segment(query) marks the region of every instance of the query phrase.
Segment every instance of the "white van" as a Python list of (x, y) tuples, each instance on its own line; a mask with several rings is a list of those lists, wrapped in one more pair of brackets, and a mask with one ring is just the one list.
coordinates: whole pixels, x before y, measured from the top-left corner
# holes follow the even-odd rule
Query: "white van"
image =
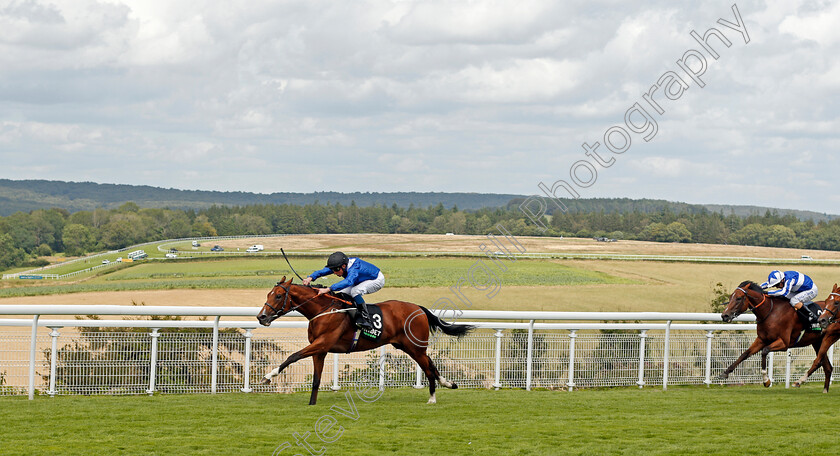
[(263, 245), (253, 245), (246, 250), (247, 253), (253, 253), (265, 250)]

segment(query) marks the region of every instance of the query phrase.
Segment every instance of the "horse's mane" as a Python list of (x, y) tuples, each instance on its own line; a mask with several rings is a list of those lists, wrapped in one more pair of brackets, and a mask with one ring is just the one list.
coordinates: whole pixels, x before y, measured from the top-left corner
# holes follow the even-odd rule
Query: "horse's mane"
[(739, 288), (743, 288), (746, 287), (754, 291), (764, 294), (766, 292), (758, 284), (752, 281), (747, 280), (747, 281), (742, 282), (739, 286)]

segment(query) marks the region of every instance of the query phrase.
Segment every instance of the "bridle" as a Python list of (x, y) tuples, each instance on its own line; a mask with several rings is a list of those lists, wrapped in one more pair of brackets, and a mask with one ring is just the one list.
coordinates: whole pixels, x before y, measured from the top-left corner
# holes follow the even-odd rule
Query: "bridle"
[[(762, 299), (760, 303), (753, 305), (750, 297), (746, 290), (738, 286), (736, 290), (740, 290), (743, 294), (743, 298), (747, 304), (747, 308), (755, 313), (755, 310), (762, 306), (767, 300), (767, 295), (764, 293), (762, 293)], [(732, 320), (736, 318), (744, 312), (744, 310), (739, 310), (732, 316)], [(771, 304), (770, 313), (772, 313), (773, 306), (773, 302), (774, 301), (770, 300)], [(765, 319), (760, 319), (762, 320), (757, 320), (757, 322), (763, 321)]]
[[(827, 302), (824, 310), (832, 316), (828, 320), (830, 324), (834, 323), (837, 319), (838, 308), (837, 299), (834, 299), (834, 310), (829, 309)], [(840, 298), (840, 293), (833, 292), (828, 295), (833, 296)]]
[[(290, 291), (290, 287), (286, 286), (282, 282), (278, 282), (276, 285), (285, 291), (283, 304), (279, 310), (266, 301), (264, 304), (274, 311), (277, 318), (294, 311), (321, 295), (316, 295), (294, 306), (287, 311), (283, 312), (281, 310), (286, 308), (289, 301)], [(333, 296), (326, 296), (331, 299), (331, 304), (326, 308), (332, 307), (337, 302), (342, 302), (353, 305), (346, 300)], [(313, 319), (323, 314), (323, 313), (314, 316)], [(278, 297), (275, 292), (275, 302)]]
[[(279, 287), (285, 291), (284, 299), (283, 304), (279, 309), (285, 309), (288, 303), (290, 294), (289, 292), (289, 288), (285, 286), (282, 282), (277, 282), (276, 286)], [(267, 301), (264, 304), (274, 311), (277, 318), (300, 307), (299, 305), (292, 309), (286, 312), (282, 312), (273, 306)], [(275, 302), (278, 297), (275, 292)]]

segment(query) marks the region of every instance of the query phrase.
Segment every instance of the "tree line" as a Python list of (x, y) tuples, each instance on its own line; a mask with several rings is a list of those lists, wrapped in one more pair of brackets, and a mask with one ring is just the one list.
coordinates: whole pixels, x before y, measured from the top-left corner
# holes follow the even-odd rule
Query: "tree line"
[(383, 205), (361, 207), (352, 202), (348, 205), (337, 204), (214, 206), (204, 209), (176, 209), (142, 208), (130, 201), (114, 209), (98, 209), (71, 213), (65, 209), (57, 208), (19, 212), (0, 218), (0, 270), (31, 264), (40, 257), (58, 254), (78, 256), (93, 252), (123, 248), (139, 243), (174, 238), (236, 235), (335, 233), (420, 233), (437, 234), (450, 233), (480, 235), (490, 233), (498, 223), (517, 236), (607, 237), (622, 240), (640, 240), (666, 242), (730, 244), (832, 250), (840, 250), (840, 219), (816, 222), (768, 211), (763, 215), (740, 216), (705, 210), (673, 211), (666, 207), (655, 211), (647, 211), (637, 208), (629, 212), (609, 212), (603, 208), (599, 211), (558, 213), (544, 219), (547, 229), (543, 230), (529, 221), (514, 202), (505, 207), (460, 211), (457, 206), (448, 209), (441, 204), (426, 207)]

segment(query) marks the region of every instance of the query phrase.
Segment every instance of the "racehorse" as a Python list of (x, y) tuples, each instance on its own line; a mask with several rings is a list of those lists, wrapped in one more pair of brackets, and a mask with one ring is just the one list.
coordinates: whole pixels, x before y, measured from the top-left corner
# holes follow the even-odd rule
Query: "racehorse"
[(473, 326), (446, 323), (425, 308), (409, 302), (390, 300), (378, 304), (382, 314), (382, 332), (376, 341), (359, 338), (351, 317), (346, 314), (349, 309), (342, 309), (342, 305), (350, 303), (330, 293), (319, 295), (314, 287), (294, 284), (284, 276), (268, 293), (266, 302), (257, 316), (259, 323), (268, 327), (272, 321), (292, 311), (297, 311), (309, 320), (308, 331), (309, 345), (289, 356), (281, 365), (270, 372), (263, 379), (262, 384), (267, 384), (287, 366), (301, 359), (313, 356), (314, 371), (311, 395), (309, 405), (315, 405), (325, 358), (328, 352), (341, 353), (370, 350), (386, 344), (390, 344), (406, 353), (417, 362), (429, 381), (430, 404), (436, 403), (435, 388), (437, 380), (446, 388), (457, 389), (457, 384), (449, 381), (441, 375), (426, 352), (429, 341), (430, 330), (438, 330), (448, 335), (460, 337), (472, 330)]
[[(752, 281), (744, 281), (732, 292), (728, 305), (721, 315), (723, 322), (729, 322), (748, 309), (752, 311), (757, 320), (757, 337), (748, 349), (731, 365), (719, 375), (719, 379), (726, 379), (736, 366), (760, 350), (762, 355), (761, 370), (766, 388), (772, 384), (767, 372), (767, 354), (772, 351), (783, 351), (790, 348), (811, 345), (818, 355), (808, 372), (793, 385), (799, 387), (821, 364), (825, 374), (824, 393), (828, 392), (833, 366), (821, 350), (825, 332), (808, 331), (787, 299), (767, 295), (761, 287)], [(821, 302), (816, 302), (822, 308), (825, 304)]]
[(817, 321), (824, 330), (838, 321), (838, 309), (840, 309), (840, 288), (837, 283), (835, 283), (831, 292), (825, 302), (825, 307), (823, 312)]

